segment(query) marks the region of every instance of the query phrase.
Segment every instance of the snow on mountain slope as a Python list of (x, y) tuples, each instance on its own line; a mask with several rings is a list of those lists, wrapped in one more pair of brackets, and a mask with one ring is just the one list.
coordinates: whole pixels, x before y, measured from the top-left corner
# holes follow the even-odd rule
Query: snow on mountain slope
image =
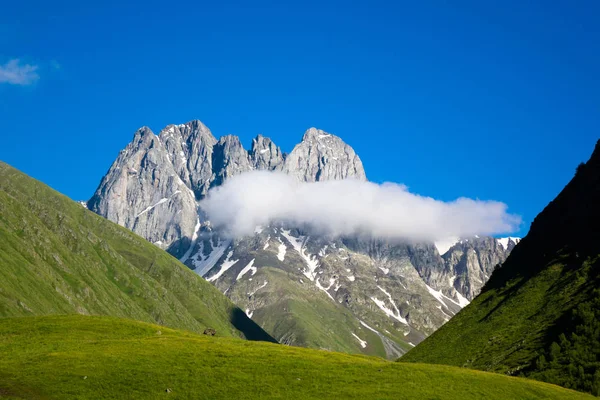
[(284, 343), (393, 357), (403, 353), (437, 329), (477, 294), (497, 264), (503, 262), (519, 239), (467, 238), (428, 243), (389, 243), (383, 240), (350, 238), (333, 239), (282, 224), (256, 227), (252, 235), (232, 240), (214, 229), (197, 207), (210, 188), (218, 186), (231, 177), (255, 169), (286, 172), (304, 183), (349, 178), (367, 180), (362, 162), (353, 149), (336, 136), (313, 128), (306, 131), (300, 142), (287, 157), (271, 140), (260, 135), (253, 140), (251, 150), (245, 150), (237, 137), (228, 135), (217, 140), (199, 120), (185, 124), (169, 125), (156, 136), (147, 128), (139, 129), (132, 141), (119, 155), (87, 205), (92, 210), (134, 231), (177, 257), (190, 268), (216, 286), (257, 322)]

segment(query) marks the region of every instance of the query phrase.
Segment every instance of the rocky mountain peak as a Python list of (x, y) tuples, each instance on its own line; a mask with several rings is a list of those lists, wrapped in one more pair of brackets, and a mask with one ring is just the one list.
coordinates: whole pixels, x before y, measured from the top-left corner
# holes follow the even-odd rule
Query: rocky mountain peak
[(314, 127), (312, 127), (305, 131), (305, 132), (302, 139), (302, 142), (306, 142), (316, 140), (323, 137), (333, 136), (322, 130), (318, 129)]
[(222, 136), (214, 148), (212, 158), (213, 170), (215, 174), (215, 178), (212, 183), (212, 186), (219, 186), (226, 178), (254, 169), (250, 162), (250, 158), (248, 153), (244, 148), (237, 136), (230, 135)]
[(132, 140), (127, 147), (129, 149), (138, 148), (140, 147), (149, 148), (153, 142), (157, 137), (148, 126), (143, 126), (136, 131)]
[(284, 160), (284, 156), (279, 147), (278, 148), (271, 139), (259, 134), (257, 137), (252, 140), (251, 155), (253, 163), (255, 169), (262, 170), (279, 170), (282, 168)]
[[(270, 138), (259, 135), (253, 140), (251, 150), (247, 151), (237, 136), (226, 135), (217, 140), (209, 129), (200, 120), (193, 120), (183, 124), (166, 126), (157, 136), (147, 127), (140, 128), (126, 148), (121, 152), (104, 178), (89, 203), (92, 210), (135, 231), (153, 242), (160, 242), (174, 254), (180, 254), (182, 249), (193, 241), (194, 228), (197, 218), (195, 202), (203, 198), (211, 187), (219, 186), (228, 178), (254, 169), (283, 171), (295, 176), (301, 181), (310, 182), (351, 178), (367, 180), (362, 163), (352, 148), (339, 137), (315, 128), (310, 128), (304, 133), (302, 142), (286, 157)], [(153, 208), (151, 212), (140, 213), (149, 207)], [(176, 250), (171, 249), (171, 245), (177, 245)], [(183, 210), (177, 209), (184, 203)]]
[(352, 178), (366, 180), (366, 175), (361, 160), (351, 147), (340, 138), (336, 136), (315, 128), (310, 128), (305, 133), (301, 143), (296, 145), (285, 161), (284, 171), (296, 177), (301, 181), (311, 182)]

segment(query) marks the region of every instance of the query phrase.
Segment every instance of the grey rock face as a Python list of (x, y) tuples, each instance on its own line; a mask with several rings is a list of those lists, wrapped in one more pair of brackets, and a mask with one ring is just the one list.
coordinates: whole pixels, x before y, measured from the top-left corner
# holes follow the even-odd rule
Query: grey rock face
[(296, 146), (286, 158), (283, 171), (296, 177), (301, 181), (310, 182), (354, 178), (365, 181), (366, 175), (361, 161), (352, 148), (345, 143), (338, 137), (315, 128), (311, 128), (305, 132), (301, 143)]
[(510, 238), (496, 239), (488, 237), (482, 237), (462, 240), (451, 248), (443, 257), (449, 270), (457, 277), (453, 286), (456, 290), (464, 295), (467, 299), (471, 300), (477, 296), (491, 275), (495, 267), (504, 262), (512, 250), (516, 245), (520, 239), (516, 238)]
[(88, 203), (88, 207), (95, 212), (130, 229), (163, 248), (167, 248), (173, 243), (184, 237), (192, 237), (197, 217), (196, 205), (193, 194), (177, 174), (161, 141), (149, 128), (144, 127), (136, 132), (132, 141), (119, 155), (101, 182), (99, 187)]
[(283, 168), (284, 156), (279, 147), (276, 146), (272, 140), (261, 135), (259, 135), (252, 141), (251, 158), (254, 168), (258, 170), (280, 170)]
[(430, 256), (429, 260), (420, 260), (415, 263), (420, 274), (431, 287), (443, 291), (446, 295), (460, 299), (461, 296), (470, 301), (479, 293), (497, 265), (503, 263), (520, 239), (516, 238), (507, 238), (497, 239), (490, 237), (473, 237), (459, 240), (441, 256), (436, 251), (430, 250), (426, 252)]
[(221, 138), (214, 148), (212, 159), (214, 178), (210, 186), (219, 186), (228, 178), (254, 169), (251, 164), (249, 154), (243, 147), (238, 137), (230, 135), (221, 137)]
[(197, 199), (201, 198), (206, 195), (214, 178), (212, 163), (213, 148), (217, 143), (217, 141), (208, 128), (199, 121), (195, 120), (181, 125), (170, 125), (161, 131), (160, 137), (166, 148), (169, 153), (169, 158), (178, 174), (185, 184), (193, 190)]

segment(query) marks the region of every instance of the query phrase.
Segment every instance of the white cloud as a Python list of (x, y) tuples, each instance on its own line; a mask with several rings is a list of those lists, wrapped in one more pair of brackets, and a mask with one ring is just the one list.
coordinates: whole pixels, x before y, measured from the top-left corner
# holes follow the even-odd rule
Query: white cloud
[(392, 183), (377, 184), (355, 180), (331, 181), (312, 183), (300, 183), (294, 178), (282, 173), (259, 171), (253, 171), (229, 179), (222, 186), (212, 189), (200, 205), (207, 214), (212, 224), (223, 229), (234, 237), (252, 234), (256, 226), (276, 221), (285, 221), (308, 227), (321, 233), (337, 236), (360, 234), (390, 239), (426, 240), (433, 241), (454, 237), (500, 234), (516, 230), (521, 220), (519, 216), (507, 214), (507, 207), (504, 203), (493, 201), (483, 201), (461, 198), (451, 202), (444, 202), (410, 193), (405, 186)]
[(29, 85), (34, 83), (39, 79), (39, 75), (37, 74), (38, 66), (27, 64), (22, 64), (19, 59), (12, 59), (5, 64), (0, 66), (0, 83), (5, 83), (17, 85)]

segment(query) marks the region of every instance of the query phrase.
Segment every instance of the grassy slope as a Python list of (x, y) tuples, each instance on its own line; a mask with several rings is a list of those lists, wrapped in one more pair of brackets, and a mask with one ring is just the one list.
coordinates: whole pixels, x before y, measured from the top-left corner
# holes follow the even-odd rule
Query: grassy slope
[(515, 373), (530, 366), (548, 344), (548, 333), (558, 321), (578, 304), (586, 299), (594, 285), (585, 278), (596, 262), (586, 262), (579, 271), (573, 271), (566, 267), (564, 262), (560, 258), (552, 262), (535, 277), (528, 280), (514, 279), (502, 288), (493, 288), (486, 291), (479, 296), (466, 308), (417, 347), (400, 359), (407, 361), (448, 364), (504, 373)]
[(600, 313), (594, 290), (600, 287), (600, 214), (598, 210), (600, 203), (600, 141), (590, 160), (579, 167), (574, 178), (533, 222), (529, 233), (513, 251), (502, 267), (496, 270), (480, 295), (448, 323), (403, 357), (401, 361), (438, 363), (470, 367), (485, 370), (527, 376), (594, 393), (600, 393), (600, 337), (594, 315)]
[(85, 209), (80, 205), (39, 182), (0, 162), (0, 316), (17, 316), (78, 313), (108, 315), (135, 319), (198, 332), (202, 332), (207, 327), (213, 327), (221, 336), (247, 336), (251, 338), (270, 339), (265, 333), (217, 290), (168, 254), (129, 231)]
[(315, 289), (309, 291), (298, 282), (289, 278), (287, 273), (279, 269), (266, 267), (259, 270), (256, 280), (263, 278), (269, 281), (271, 285), (266, 287), (267, 291), (262, 292), (258, 296), (270, 296), (272, 304), (259, 310), (253, 315), (253, 319), (276, 337), (282, 337), (281, 343), (292, 342), (302, 347), (317, 348), (353, 353), (360, 353), (362, 349), (357, 339), (352, 336), (353, 332), (368, 343), (364, 353), (386, 357), (381, 340), (377, 335), (370, 331), (361, 327), (357, 318), (352, 315), (347, 309), (332, 301), (323, 293)]
[[(358, 287), (367, 284), (380, 293), (371, 279), (375, 275), (379, 276), (378, 281), (385, 287), (389, 288), (399, 284), (388, 280), (367, 256), (352, 253), (351, 265), (333, 255), (321, 260), (327, 275), (319, 275), (320, 283), (327, 282), (332, 275), (343, 280), (349, 266), (360, 285), (343, 285), (341, 292), (334, 292), (335, 302), (300, 272), (307, 264), (294, 249), (286, 251), (284, 264), (277, 258), (278, 248), (277, 240), (265, 252), (263, 248), (266, 238), (276, 237), (277, 232), (269, 231), (238, 242), (237, 249), (244, 257), (228, 273), (214, 282), (221, 291), (227, 291), (227, 295), (233, 302), (250, 311), (255, 310), (251, 318), (282, 343), (305, 347), (358, 354), (373, 355), (395, 359), (399, 356), (398, 348), (407, 351), (412, 347), (407, 342), (414, 339), (404, 336), (404, 326), (385, 315)], [(259, 268), (255, 275), (246, 274), (243, 279), (236, 279), (237, 272), (253, 259)], [(361, 325), (358, 320), (362, 320), (385, 336), (386, 348), (378, 335)], [(323, 247), (316, 245), (307, 252), (317, 253)], [(364, 349), (354, 335), (367, 342)], [(397, 345), (389, 345), (393, 340)], [(394, 347), (397, 351), (391, 351), (390, 347)], [(350, 300), (347, 306), (345, 298)], [(414, 276), (420, 279), (415, 271)], [(221, 268), (215, 268), (214, 273)], [(234, 254), (233, 259), (239, 258)]]
[(224, 338), (211, 338), (138, 322), (107, 317), (63, 316), (0, 319), (0, 397), (36, 399), (158, 398), (255, 399), (259, 398), (382, 399), (584, 399), (593, 397), (544, 383), (452, 367), (388, 362), (381, 359)]

